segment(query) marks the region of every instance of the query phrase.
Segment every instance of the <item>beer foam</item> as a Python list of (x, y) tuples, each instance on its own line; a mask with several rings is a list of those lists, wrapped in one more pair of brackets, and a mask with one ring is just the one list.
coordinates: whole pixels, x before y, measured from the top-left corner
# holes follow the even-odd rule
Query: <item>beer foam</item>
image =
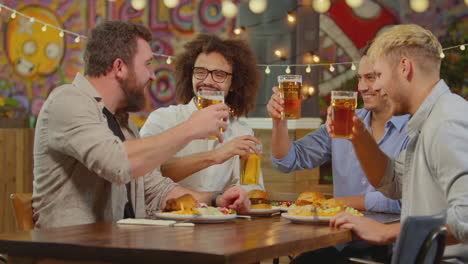
[(201, 97), (201, 98), (209, 100), (218, 101), (224, 102), (224, 98), (223, 96), (215, 95), (204, 95), (202, 96)]

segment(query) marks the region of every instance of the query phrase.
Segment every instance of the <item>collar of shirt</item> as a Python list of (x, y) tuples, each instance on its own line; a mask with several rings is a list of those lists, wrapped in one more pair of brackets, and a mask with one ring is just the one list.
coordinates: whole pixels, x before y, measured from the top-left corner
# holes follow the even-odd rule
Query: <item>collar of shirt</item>
[(449, 87), (447, 86), (445, 82), (441, 79), (432, 90), (430, 94), (426, 98), (415, 114), (411, 118), (408, 123), (407, 128), (407, 132), (410, 137), (413, 138), (418, 134), (419, 134), (421, 129), (432, 110), (432, 109), (440, 97), (441, 96), (446, 93), (450, 93)]
[[(394, 116), (389, 120), (386, 122), (385, 129), (386, 133), (393, 125), (394, 129), (395, 127), (400, 133), (402, 130), (409, 118), (409, 115), (403, 115), (401, 116)], [(366, 109), (362, 109), (363, 113), (363, 121), (366, 127), (369, 131), (371, 131), (370, 127), (371, 119), (371, 111), (370, 111)]]

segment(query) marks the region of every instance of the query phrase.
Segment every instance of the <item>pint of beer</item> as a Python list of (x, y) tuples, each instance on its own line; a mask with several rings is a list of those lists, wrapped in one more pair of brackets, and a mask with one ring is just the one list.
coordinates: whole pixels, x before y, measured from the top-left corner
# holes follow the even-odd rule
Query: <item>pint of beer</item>
[(299, 119), (301, 116), (301, 99), (302, 79), (302, 75), (280, 75), (278, 77), (279, 89), (281, 98), (284, 100), (284, 111), (281, 112), (281, 120), (290, 119)]
[(332, 119), (334, 123), (334, 134), (330, 136), (337, 138), (351, 138), (353, 123), (352, 119), (355, 114), (355, 110), (357, 106), (357, 92), (347, 91), (332, 91), (331, 99), (332, 105)]
[[(261, 166), (261, 156), (260, 156), (255, 153), (250, 153), (250, 154), (247, 160), (241, 160), (241, 174), (240, 183), (244, 185), (258, 185)], [(262, 145), (258, 144), (256, 144), (257, 149), (261, 152), (262, 150)]]
[[(214, 104), (221, 103), (225, 102), (224, 101), (224, 93), (223, 91), (211, 90), (199, 90), (197, 93), (197, 106), (200, 110)], [(213, 135), (208, 138), (212, 139), (216, 139), (217, 137)], [(220, 128), (220, 132), (223, 133), (222, 128)]]

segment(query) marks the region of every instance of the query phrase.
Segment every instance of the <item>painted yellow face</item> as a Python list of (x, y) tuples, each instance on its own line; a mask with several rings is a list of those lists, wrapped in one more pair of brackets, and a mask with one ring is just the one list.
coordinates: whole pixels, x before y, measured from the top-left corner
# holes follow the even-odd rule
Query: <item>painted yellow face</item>
[[(18, 15), (15, 19), (11, 19), (7, 26), (5, 45), (8, 59), (12, 65), (16, 73), (23, 77), (34, 79), (54, 73), (64, 56), (65, 44), (65, 39), (59, 36), (59, 30), (48, 27), (43, 32), (43, 23), (32, 22), (28, 19)], [(41, 21), (60, 28), (64, 28), (63, 27), (57, 17), (50, 11), (44, 8), (36, 6), (29, 6), (19, 11), (29, 16)]]

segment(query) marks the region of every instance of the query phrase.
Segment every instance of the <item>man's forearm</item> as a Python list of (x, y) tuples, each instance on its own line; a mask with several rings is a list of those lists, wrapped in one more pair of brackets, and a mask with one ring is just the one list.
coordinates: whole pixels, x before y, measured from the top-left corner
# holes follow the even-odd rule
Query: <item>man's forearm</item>
[(136, 178), (144, 175), (155, 168), (159, 166), (170, 158), (185, 146), (192, 140), (192, 134), (187, 132), (191, 130), (188, 129), (186, 123), (183, 123), (161, 134), (154, 136), (140, 139), (128, 140), (124, 142), (127, 154), (130, 162), (132, 177)]
[(361, 211), (365, 211), (366, 210), (365, 205), (365, 196), (344, 196), (342, 197), (334, 197), (334, 199), (342, 202), (346, 205), (354, 208)]
[(271, 143), (271, 149), (273, 157), (277, 158), (278, 159), (284, 158), (288, 153), (291, 145), (291, 141), (288, 134), (287, 120), (279, 120), (273, 119), (272, 139)]
[(371, 184), (375, 187), (377, 187), (381, 180), (385, 172), (387, 165), (388, 159), (385, 153), (382, 152), (373, 138), (366, 130), (352, 140), (355, 152), (360, 162), (360, 164), (368, 179)]
[(207, 152), (199, 153), (187, 156), (181, 157), (175, 157), (170, 159), (161, 166), (161, 172), (163, 176), (171, 178), (174, 182), (178, 182), (199, 171), (215, 164), (216, 163), (212, 150)]

